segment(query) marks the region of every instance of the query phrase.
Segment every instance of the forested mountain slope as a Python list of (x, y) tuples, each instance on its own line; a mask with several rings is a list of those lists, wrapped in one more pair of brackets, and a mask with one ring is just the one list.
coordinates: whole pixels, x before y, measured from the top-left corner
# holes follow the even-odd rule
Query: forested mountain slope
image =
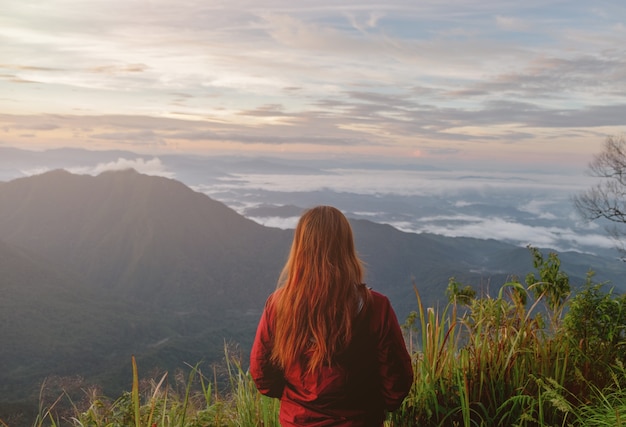
[[(80, 375), (105, 387), (105, 392), (114, 393), (127, 387), (129, 355), (136, 354), (143, 369), (169, 370), (203, 361), (210, 363), (221, 358), (224, 341), (238, 343), (244, 355), (248, 350), (266, 297), (273, 290), (289, 249), (293, 231), (265, 227), (241, 216), (232, 209), (172, 179), (143, 175), (131, 170), (105, 173), (96, 176), (78, 175), (59, 170), (0, 184), (0, 339), (1, 345), (0, 402), (35, 397), (42, 379), (50, 375)], [(389, 296), (401, 322), (416, 305), (413, 284), (417, 286), (427, 305), (445, 305), (444, 294), (449, 278), (495, 290), (512, 275), (523, 277), (533, 268), (528, 250), (493, 240), (455, 238), (402, 232), (390, 226), (359, 220), (352, 220), (358, 250), (367, 266), (367, 284)], [(572, 274), (573, 287), (581, 283), (588, 268), (598, 271), (598, 280), (610, 280), (620, 288), (625, 268), (618, 262), (570, 252), (565, 255), (564, 270)]]

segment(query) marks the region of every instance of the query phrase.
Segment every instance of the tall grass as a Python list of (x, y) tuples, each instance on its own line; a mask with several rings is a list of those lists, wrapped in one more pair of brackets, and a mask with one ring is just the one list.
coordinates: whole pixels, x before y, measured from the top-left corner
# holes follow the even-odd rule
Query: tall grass
[[(415, 382), (401, 409), (389, 417), (392, 426), (554, 426), (625, 425), (626, 379), (622, 363), (626, 341), (626, 319), (620, 316), (626, 307), (624, 297), (613, 299), (597, 295), (598, 286), (590, 282), (590, 274), (581, 298), (573, 300), (570, 313), (564, 316), (569, 294), (569, 279), (560, 269), (560, 262), (554, 254), (546, 258), (531, 247), (539, 279), (532, 274), (526, 277), (526, 286), (516, 280), (504, 284), (495, 298), (486, 294), (478, 298), (451, 280), (454, 291), (463, 290), (463, 298), (456, 298), (453, 291), (448, 306), (441, 311), (423, 307), (419, 292), (415, 289), (418, 308), (416, 315), (420, 325), (421, 350), (413, 353)], [(599, 377), (583, 374), (591, 360), (580, 350), (588, 348), (588, 341), (597, 345), (614, 358), (597, 360), (594, 366)], [(593, 320), (595, 326), (571, 318), (582, 312)], [(602, 382), (606, 375), (612, 379), (611, 383)]]
[(223, 426), (278, 426), (278, 401), (259, 394), (248, 372), (243, 369), (240, 360), (229, 352), (225, 345), (225, 359), (228, 381), (227, 389), (222, 393), (217, 392), (215, 367), (212, 380), (205, 376), (198, 365), (191, 367), (187, 376), (177, 375), (174, 386), (167, 381), (167, 373), (157, 381), (141, 382), (134, 356), (132, 358), (133, 375), (131, 391), (112, 402), (102, 397), (92, 396), (89, 408), (82, 411), (76, 408), (74, 416), (66, 420), (64, 425), (75, 427), (196, 427)]

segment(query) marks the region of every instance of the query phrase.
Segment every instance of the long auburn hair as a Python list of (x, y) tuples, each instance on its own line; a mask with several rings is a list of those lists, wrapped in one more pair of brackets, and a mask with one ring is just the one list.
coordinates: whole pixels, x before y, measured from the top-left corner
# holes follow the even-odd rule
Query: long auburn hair
[(356, 252), (351, 227), (345, 216), (336, 208), (329, 206), (318, 206), (307, 211), (302, 215), (296, 228), (289, 256), (281, 274), (274, 300), (275, 313), (274, 342), (271, 355), (272, 362), (285, 369), (299, 361), (304, 354), (308, 356), (307, 368), (310, 372), (324, 365), (331, 365), (336, 354), (346, 347), (351, 340), (353, 321), (358, 311), (361, 297), (358, 291), (366, 289), (362, 283), (364, 272), (363, 265)]

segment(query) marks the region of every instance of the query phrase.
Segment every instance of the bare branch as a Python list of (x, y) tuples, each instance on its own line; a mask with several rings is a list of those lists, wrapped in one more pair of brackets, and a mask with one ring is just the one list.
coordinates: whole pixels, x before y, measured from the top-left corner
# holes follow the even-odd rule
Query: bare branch
[(590, 221), (606, 219), (616, 225), (607, 229), (610, 236), (616, 241), (618, 249), (624, 254), (624, 243), (626, 236), (626, 138), (623, 134), (619, 137), (607, 137), (602, 152), (595, 156), (589, 165), (589, 175), (602, 179), (599, 183), (572, 198), (576, 209), (584, 218)]

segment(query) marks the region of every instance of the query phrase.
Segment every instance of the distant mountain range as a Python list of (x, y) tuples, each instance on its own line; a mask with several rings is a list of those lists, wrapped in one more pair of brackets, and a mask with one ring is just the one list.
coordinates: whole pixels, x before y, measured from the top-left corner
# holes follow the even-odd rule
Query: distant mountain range
[[(238, 343), (243, 354), (247, 354), (266, 297), (275, 287), (277, 278), (288, 253), (293, 231), (266, 227), (249, 220), (223, 204), (172, 179), (139, 174), (132, 170), (103, 173), (95, 177), (58, 170), (0, 183), (0, 396), (0, 407), (19, 400), (32, 401), (44, 377), (79, 375), (104, 387), (105, 394), (113, 394), (128, 388), (130, 355), (135, 354), (143, 371), (171, 370), (204, 361), (210, 363), (222, 358), (224, 342)], [(390, 226), (357, 219), (352, 221), (358, 250), (367, 267), (367, 284), (389, 296), (402, 322), (416, 305), (413, 283), (427, 305), (445, 305), (444, 292), (450, 277), (494, 292), (512, 275), (523, 277), (533, 269), (528, 249), (494, 241), (401, 232)], [(562, 253), (562, 268), (570, 275), (573, 285), (581, 284), (588, 269), (596, 270), (598, 282), (606, 280), (623, 290), (624, 263), (578, 253)]]

